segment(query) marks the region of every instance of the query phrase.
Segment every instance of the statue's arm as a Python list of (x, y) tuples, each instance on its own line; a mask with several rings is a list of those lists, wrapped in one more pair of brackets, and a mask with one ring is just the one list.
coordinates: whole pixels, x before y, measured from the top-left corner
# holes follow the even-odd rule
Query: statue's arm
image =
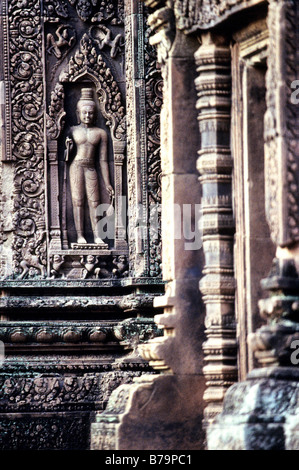
[(108, 160), (108, 137), (106, 132), (102, 131), (100, 144), (100, 148), (99, 150), (100, 154), (99, 158), (100, 162), (100, 167), (101, 171), (104, 181), (105, 185), (110, 197), (112, 197), (114, 193), (114, 191), (110, 181), (109, 169)]
[(65, 148), (64, 157), (65, 161), (69, 161), (70, 155), (74, 147), (74, 142), (72, 134), (72, 129), (70, 133), (66, 138), (65, 143)]

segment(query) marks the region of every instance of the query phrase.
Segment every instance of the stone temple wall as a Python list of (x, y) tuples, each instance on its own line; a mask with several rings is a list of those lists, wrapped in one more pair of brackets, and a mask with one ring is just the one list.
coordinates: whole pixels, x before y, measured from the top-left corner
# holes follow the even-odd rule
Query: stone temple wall
[[(164, 291), (161, 273), (161, 229), (160, 210), (161, 198), (160, 123), (159, 116), (162, 103), (162, 77), (156, 62), (156, 51), (148, 42), (148, 27), (143, 4), (121, 1), (10, 0), (1, 2), (0, 23), (0, 76), (1, 108), (0, 182), (1, 186), (0, 245), (0, 342), (4, 344), (5, 358), (0, 370), (0, 448), (5, 449), (89, 449), (90, 419), (95, 410), (103, 410), (113, 389), (152, 369), (137, 353), (137, 344), (161, 334), (154, 322), (153, 299)], [(85, 122), (85, 110), (93, 114)]]

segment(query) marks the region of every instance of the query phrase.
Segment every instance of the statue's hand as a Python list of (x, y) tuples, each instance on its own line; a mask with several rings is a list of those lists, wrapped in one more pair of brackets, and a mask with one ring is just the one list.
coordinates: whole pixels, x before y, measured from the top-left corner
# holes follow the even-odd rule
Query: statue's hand
[(106, 189), (110, 197), (111, 198), (112, 198), (114, 194), (114, 190), (112, 186), (111, 185), (107, 185), (109, 186), (106, 186)]
[(67, 148), (69, 148), (69, 150), (72, 150), (74, 144), (72, 139), (70, 137), (66, 137), (66, 139), (65, 143)]

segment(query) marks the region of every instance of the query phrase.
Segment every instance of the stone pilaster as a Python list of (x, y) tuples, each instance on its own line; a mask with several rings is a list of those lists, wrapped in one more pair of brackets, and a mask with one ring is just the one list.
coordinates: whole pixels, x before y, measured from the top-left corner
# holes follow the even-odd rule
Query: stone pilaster
[(299, 72), (298, 47), (298, 32), (299, 10), (298, 2), (291, 0), (280, 1), (270, 0), (268, 17), (269, 39), (266, 85), (267, 89), (266, 98), (267, 109), (265, 117), (265, 175), (266, 213), (272, 240), (276, 243), (277, 249), (272, 270), (267, 279), (262, 281), (262, 286), (269, 294), (268, 298), (260, 300), (259, 304), (261, 316), (267, 320), (267, 324), (248, 337), (261, 368), (249, 372), (247, 380), (231, 387), (226, 394), (223, 411), (208, 430), (208, 449), (269, 450), (298, 450), (299, 440), (298, 413), (298, 352), (299, 348), (298, 245), (298, 170), (299, 156), (298, 137), (299, 105), (294, 98), (293, 85)]
[(144, 449), (158, 450), (197, 449), (203, 448), (202, 411), (202, 400), (204, 384), (202, 369), (203, 310), (198, 285), (201, 275), (202, 257), (201, 242), (196, 225), (198, 218), (200, 199), (200, 188), (196, 166), (199, 137), (197, 125), (194, 53), (198, 46), (197, 40), (188, 37), (175, 29), (173, 9), (168, 5), (159, 5), (155, 1), (155, 10), (148, 19), (154, 33), (150, 43), (157, 45), (164, 83), (161, 119), (162, 212), (162, 264), (163, 278), (166, 283), (166, 294), (155, 303), (155, 307), (163, 309), (163, 314), (155, 316), (155, 322), (164, 331), (164, 335), (150, 340), (139, 347), (141, 354), (160, 375), (145, 375), (131, 386), (120, 387), (112, 394), (105, 412), (97, 415), (91, 429), (91, 449), (139, 450)]
[(234, 225), (232, 209), (232, 159), (230, 149), (231, 91), (231, 61), (230, 48), (221, 37), (214, 37), (209, 33), (202, 36), (202, 43), (195, 55), (198, 75), (195, 81), (198, 97), (197, 103), (199, 127), (201, 138), (201, 147), (197, 164), (202, 188), (202, 210), (203, 248), (205, 257), (204, 276), (200, 282), (200, 288), (206, 307), (205, 327), (207, 339), (203, 346), (205, 357), (205, 365), (203, 369), (207, 386), (204, 396), (207, 406), (205, 410), (205, 419), (207, 423), (221, 411), (225, 391), (237, 378), (236, 348), (234, 306), (234, 294), (235, 286), (233, 266), (233, 245)]

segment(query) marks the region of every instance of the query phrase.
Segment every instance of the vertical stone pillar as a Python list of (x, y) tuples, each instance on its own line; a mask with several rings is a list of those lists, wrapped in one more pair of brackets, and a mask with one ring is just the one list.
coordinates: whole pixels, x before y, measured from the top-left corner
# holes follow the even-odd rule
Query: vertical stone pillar
[[(49, 177), (52, 185), (52, 189), (51, 196), (49, 203), (50, 209), (50, 249), (61, 249), (62, 245), (61, 240), (61, 235), (59, 215), (59, 210), (58, 189), (59, 181), (57, 151), (57, 140), (49, 140), (48, 145), (49, 174)], [(64, 246), (68, 247), (67, 242), (67, 233), (65, 228), (63, 235)]]
[(115, 186), (115, 193), (116, 197), (115, 204), (115, 249), (123, 249), (127, 248), (126, 233), (126, 229), (125, 225), (126, 221), (125, 216), (125, 212), (126, 208), (124, 202), (124, 198), (122, 197), (123, 191), (123, 179), (122, 174), (123, 170), (123, 166), (125, 158), (124, 151), (125, 153), (125, 141), (118, 141), (114, 140), (113, 144), (114, 156), (114, 164)]
[(205, 327), (207, 339), (203, 346), (205, 357), (204, 373), (207, 387), (204, 396), (207, 406), (205, 413), (206, 424), (221, 411), (225, 391), (237, 378), (236, 349), (234, 306), (234, 294), (235, 286), (233, 264), (233, 247), (234, 225), (232, 209), (232, 168), (233, 164), (230, 149), (231, 93), (231, 60), (230, 49), (222, 37), (213, 37), (210, 32), (202, 36), (202, 43), (195, 55), (198, 76), (195, 81), (198, 97), (197, 103), (199, 127), (201, 138), (201, 147), (197, 164), (202, 188), (202, 211), (203, 247), (205, 258), (204, 276), (200, 282), (200, 288), (206, 307)]
[[(155, 317), (156, 324), (164, 330), (164, 336), (150, 340), (139, 348), (143, 357), (148, 360), (154, 369), (168, 373), (147, 375), (135, 380), (133, 385), (125, 385), (112, 392), (106, 411), (98, 415), (91, 429), (91, 449), (158, 450), (203, 449), (202, 412), (202, 401), (204, 382), (202, 371), (202, 359), (203, 315), (198, 283), (201, 276), (202, 256), (201, 241), (196, 230), (200, 200), (200, 188), (196, 166), (199, 137), (197, 125), (194, 54), (198, 46), (197, 40), (175, 30), (173, 9), (162, 5), (149, 18), (149, 22), (155, 33), (152, 37), (152, 43), (157, 45), (164, 83), (161, 123), (162, 199), (162, 217), (163, 277), (166, 282), (166, 295), (158, 299), (154, 306), (164, 309), (164, 313)], [(194, 239), (189, 235), (193, 231)]]
[(299, 381), (298, 360), (299, 346), (299, 298), (298, 294), (299, 282), (299, 212), (298, 195), (299, 135), (298, 131), (299, 115), (299, 106), (294, 91), (294, 86), (299, 73), (298, 38), (299, 6), (297, 0), (286, 0), (282, 1), (270, 0), (268, 15), (269, 41), (266, 84), (267, 92), (264, 136), (265, 144), (265, 185), (266, 213), (272, 239), (277, 247), (273, 268), (267, 279), (262, 281), (263, 288), (269, 292), (269, 297), (259, 301), (260, 312), (267, 324), (248, 337), (249, 341), (261, 366), (248, 374), (246, 381), (236, 384), (229, 389), (225, 397), (223, 411), (209, 428), (207, 439), (209, 449), (260, 450), (296, 450), (299, 446), (298, 403)]
[(126, 60), (126, 79), (127, 111), (126, 115), (128, 143), (127, 152), (128, 196), (128, 212), (130, 213), (129, 228), (129, 245), (130, 259), (134, 259), (134, 277), (143, 276), (147, 275), (148, 267), (148, 258), (147, 254), (148, 240), (148, 236), (146, 228), (148, 224), (148, 204), (147, 195), (145, 190), (146, 184), (147, 173), (146, 134), (146, 104), (145, 87), (144, 64), (144, 40), (143, 17), (143, 4), (135, 0), (125, 0), (125, 20), (126, 42), (125, 46)]

